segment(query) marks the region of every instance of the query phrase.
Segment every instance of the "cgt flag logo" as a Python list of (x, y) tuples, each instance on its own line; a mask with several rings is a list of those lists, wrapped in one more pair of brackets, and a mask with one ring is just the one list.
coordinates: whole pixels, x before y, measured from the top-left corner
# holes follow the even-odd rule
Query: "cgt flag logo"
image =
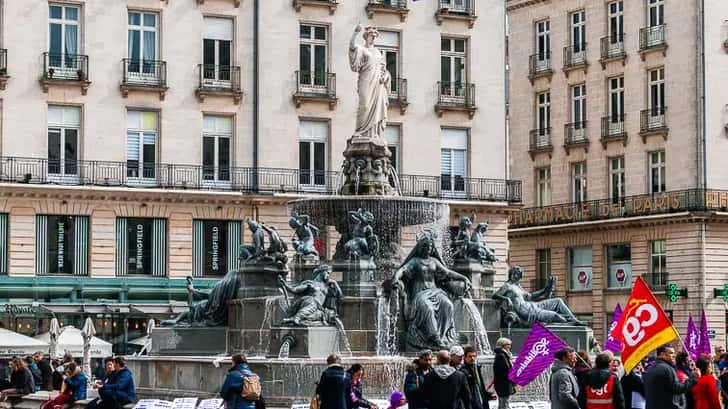
[(677, 338), (678, 335), (667, 316), (649, 289), (642, 277), (638, 277), (633, 288), (620, 320), (612, 331), (611, 336), (622, 343), (622, 350), (621, 354), (624, 364), (624, 369), (628, 374), (636, 364), (652, 350)]

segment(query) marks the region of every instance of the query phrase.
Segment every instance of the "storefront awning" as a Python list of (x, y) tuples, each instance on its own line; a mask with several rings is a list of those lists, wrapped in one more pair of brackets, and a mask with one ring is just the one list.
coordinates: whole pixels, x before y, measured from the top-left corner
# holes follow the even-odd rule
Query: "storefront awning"
[(184, 304), (162, 304), (158, 305), (154, 304), (131, 304), (130, 307), (132, 311), (144, 314), (178, 314), (187, 310), (188, 306)]

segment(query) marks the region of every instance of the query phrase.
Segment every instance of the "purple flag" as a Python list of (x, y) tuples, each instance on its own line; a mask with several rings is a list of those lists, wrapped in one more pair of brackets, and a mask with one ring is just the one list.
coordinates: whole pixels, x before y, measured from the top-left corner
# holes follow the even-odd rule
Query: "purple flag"
[(559, 350), (569, 345), (552, 333), (539, 322), (536, 322), (520, 350), (517, 358), (508, 376), (510, 380), (520, 386), (526, 386), (539, 376), (541, 373), (551, 365), (554, 359), (554, 354)]
[(685, 345), (686, 349), (690, 356), (693, 360), (697, 359), (699, 352), (700, 345), (701, 341), (701, 337), (695, 324), (691, 313), (689, 317), (687, 328), (687, 332), (685, 338)]
[(613, 331), (620, 319), (622, 314), (622, 309), (620, 304), (618, 302), (613, 313), (613, 318), (609, 328), (607, 338), (602, 349), (611, 351), (614, 353), (621, 353), (622, 345), (620, 341), (612, 337), (611, 333)]
[(700, 346), (698, 352), (697, 350), (698, 354), (705, 354), (709, 355), (712, 353), (711, 348), (708, 332), (707, 321), (704, 309), (701, 313), (700, 334)]

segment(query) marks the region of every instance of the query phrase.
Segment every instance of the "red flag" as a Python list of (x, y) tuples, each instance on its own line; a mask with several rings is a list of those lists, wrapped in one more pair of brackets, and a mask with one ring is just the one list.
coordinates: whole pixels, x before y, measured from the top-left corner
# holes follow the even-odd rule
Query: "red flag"
[(675, 340), (678, 335), (667, 316), (642, 278), (638, 276), (622, 316), (616, 326), (611, 333), (612, 337), (622, 342), (622, 351), (621, 355), (625, 371), (629, 373), (639, 361), (659, 346)]

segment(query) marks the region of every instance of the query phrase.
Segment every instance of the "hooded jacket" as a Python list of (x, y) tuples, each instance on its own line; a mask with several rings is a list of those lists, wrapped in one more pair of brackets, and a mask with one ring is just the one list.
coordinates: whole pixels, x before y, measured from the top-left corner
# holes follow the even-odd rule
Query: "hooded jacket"
[(423, 384), (420, 390), (425, 401), (429, 402), (428, 409), (458, 409), (458, 402), (462, 402), (462, 409), (471, 409), (471, 395), (465, 374), (448, 365), (436, 365), (426, 376)]
[(593, 389), (599, 389), (606, 385), (611, 376), (615, 377), (613, 384), (612, 399), (614, 409), (625, 409), (625, 404), (623, 390), (619, 379), (607, 369), (594, 368), (589, 373), (587, 377), (587, 386)]
[(246, 400), (242, 398), (241, 394), (244, 382), (244, 377), (253, 375), (246, 363), (240, 363), (229, 370), (227, 375), (221, 388), (220, 395), (225, 401), (227, 409), (255, 409), (255, 401)]
[(549, 393), (551, 404), (551, 409), (579, 409), (577, 397), (579, 394), (579, 389), (577, 381), (571, 367), (561, 360), (555, 360), (552, 366), (551, 371), (552, 371), (549, 388)]

